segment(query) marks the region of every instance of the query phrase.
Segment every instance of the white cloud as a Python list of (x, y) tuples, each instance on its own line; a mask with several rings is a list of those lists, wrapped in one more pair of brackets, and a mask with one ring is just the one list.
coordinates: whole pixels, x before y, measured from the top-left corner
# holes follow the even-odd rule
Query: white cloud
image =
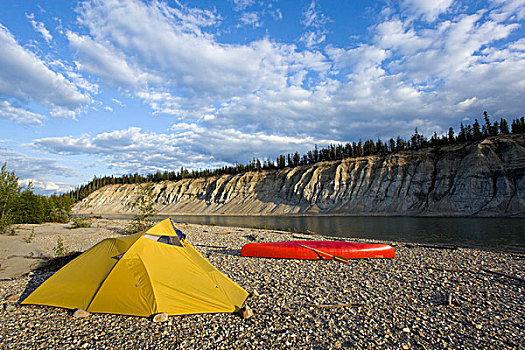
[(263, 24), (260, 18), (259, 17), (258, 13), (254, 12), (243, 12), (241, 15), (240, 20), (241, 24), (246, 26), (261, 27)]
[(187, 31), (200, 35), (202, 34), (201, 28), (206, 27), (216, 27), (221, 23), (222, 17), (216, 13), (216, 10), (213, 11), (187, 7), (177, 2), (178, 8), (166, 6), (159, 6), (160, 9), (166, 17), (178, 20), (180, 27)]
[(275, 19), (273, 20), (279, 21), (283, 19), (283, 15), (281, 10), (277, 8), (278, 9), (272, 9), (268, 11), (270, 15)]
[(79, 113), (84, 105), (90, 102), (90, 96), (80, 91), (76, 85), (59, 73), (53, 71), (41, 60), (34, 54), (20, 46), (6, 27), (0, 25), (0, 96), (8, 100), (17, 100), (22, 106), (32, 101), (42, 104), (49, 108), (52, 115), (60, 115), (67, 114), (74, 116)]
[(125, 107), (124, 103), (117, 99), (113, 98), (112, 97), (112, 101), (121, 107)]
[(475, 97), (469, 98), (468, 98), (458, 103), (457, 102), (458, 109), (459, 107), (462, 111), (463, 110), (470, 107), (477, 102), (478, 98), (474, 96)]
[(328, 32), (325, 27), (327, 23), (331, 22), (331, 19), (323, 14), (317, 7), (315, 0), (312, 0), (309, 6), (304, 10), (302, 22), (306, 29), (312, 29), (304, 33), (299, 40), (305, 43), (306, 48), (312, 48), (322, 43), (326, 40), (326, 35)]
[(242, 11), (251, 6), (255, 3), (255, 0), (229, 0), (233, 2), (235, 11)]
[(326, 36), (324, 32), (320, 32), (318, 31), (316, 32), (309, 32), (303, 33), (303, 34), (299, 40), (304, 43), (307, 48), (312, 48), (322, 43), (326, 40)]
[(420, 16), (424, 19), (428, 21), (432, 21), (436, 20), (439, 15), (445, 12), (450, 8), (453, 3), (453, 0), (404, 0), (403, 5), (409, 12), (414, 14), (418, 17)]
[(140, 91), (135, 94), (143, 100), (153, 109), (153, 113), (156, 114), (160, 113), (164, 114), (181, 116), (181, 115), (185, 114), (181, 107), (182, 99), (172, 95), (168, 92), (154, 91)]
[(71, 46), (76, 52), (77, 64), (78, 68), (103, 79), (108, 86), (116, 88), (121, 87), (125, 89), (136, 89), (146, 85), (148, 78), (153, 81), (161, 79), (141, 72), (137, 67), (134, 67), (127, 62), (124, 54), (118, 52), (110, 46), (101, 44), (94, 41), (88, 36), (81, 36), (71, 32), (67, 32), (67, 37)]
[(7, 101), (0, 100), (0, 117), (6, 118), (22, 124), (31, 124), (42, 125), (42, 120), (46, 120), (46, 116), (31, 112), (25, 109), (13, 106)]
[[(81, 21), (90, 30), (90, 37), (72, 33), (68, 34), (72, 45), (78, 49), (77, 62), (79, 67), (101, 78), (102, 82), (110, 86), (118, 85), (127, 88), (152, 107), (155, 113), (163, 113), (192, 118), (200, 111), (218, 107), (216, 103), (249, 95), (256, 91), (281, 89), (287, 87), (288, 77), (306, 69), (313, 69), (313, 73), (325, 71), (330, 67), (318, 53), (298, 52), (293, 45), (277, 44), (267, 38), (244, 45), (220, 44), (212, 35), (188, 29), (181, 23), (178, 17), (172, 16), (173, 10), (163, 3), (152, 2), (149, 6), (141, 2), (129, 1), (118, 6), (111, 2), (86, 3), (80, 10)], [(137, 22), (141, 23), (140, 32), (136, 26)]]
[[(119, 3), (101, 0), (83, 5), (78, 10), (80, 21), (88, 31), (82, 35), (71, 31), (65, 33), (76, 53), (75, 57), (78, 68), (92, 75), (101, 84), (123, 90), (127, 96), (135, 96), (151, 107), (153, 113), (172, 115), (185, 122), (200, 121), (215, 129), (250, 135), (261, 133), (294, 137), (310, 135), (318, 140), (325, 139), (351, 140), (364, 134), (391, 136), (394, 120), (398, 133), (411, 132), (416, 119), (442, 129), (461, 108), (464, 114), (486, 105), (494, 106), (498, 103), (491, 96), (496, 90), (503, 101), (509, 101), (506, 111), (519, 111), (523, 106), (518, 97), (524, 92), (519, 78), (523, 72), (522, 41), (516, 41), (501, 49), (495, 43), (507, 37), (517, 28), (517, 23), (496, 21), (493, 15), (502, 12), (503, 4), (472, 14), (451, 12), (445, 21), (438, 16), (450, 10), (452, 4), (444, 0), (430, 4), (413, 0), (402, 4), (407, 11), (430, 21), (425, 27), (415, 25), (413, 19), (394, 14), (383, 22), (369, 28), (372, 41), (344, 48), (326, 45), (323, 50), (300, 50), (295, 46), (275, 42), (269, 38), (244, 44), (224, 44), (204, 29), (216, 27), (222, 19), (216, 12), (187, 8), (180, 5), (175, 9), (162, 2), (141, 2), (132, 0)], [(328, 19), (313, 0), (304, 11), (303, 23), (307, 29), (303, 39), (308, 47), (323, 45)], [(67, 76), (79, 87), (81, 79), (72, 72)], [(437, 123), (431, 120), (437, 113), (446, 116)], [(475, 95), (477, 100), (468, 103)], [(484, 83), (489, 78), (492, 84)]]
[(21, 179), (19, 182), (25, 186), (28, 186), (30, 182), (35, 192), (42, 194), (64, 193), (73, 190), (75, 186), (61, 182), (49, 181), (45, 180), (41, 180), (34, 178)]
[(302, 23), (307, 27), (322, 28), (326, 24), (332, 20), (323, 14), (317, 7), (316, 0), (311, 0), (309, 7), (304, 10), (303, 15), (304, 17)]
[(525, 0), (492, 0), (492, 2), (497, 8), (491, 12), (490, 17), (496, 21), (501, 22), (510, 19), (519, 21), (525, 19)]
[(49, 180), (49, 177), (71, 177), (79, 175), (74, 169), (64, 166), (56, 159), (29, 156), (25, 154), (4, 148), (0, 148), (0, 158), (7, 163), (7, 168), (15, 171), (16, 175), (20, 177), (20, 182), (26, 184), (30, 181), (33, 182), (36, 192), (49, 194), (57, 191), (64, 192), (71, 189), (71, 185), (62, 182)]
[(417, 35), (414, 29), (410, 28), (404, 28), (404, 24), (400, 19), (381, 22), (375, 29), (375, 35), (374, 40), (379, 47), (399, 50), (401, 54), (405, 55), (409, 54), (413, 54), (418, 51), (428, 48), (433, 43), (432, 38)]
[(41, 34), (45, 41), (49, 44), (53, 38), (49, 31), (42, 22), (38, 22), (34, 20), (34, 14), (30, 13), (32, 14), (26, 14), (26, 17), (29, 19), (32, 26), (34, 30)]
[(128, 172), (152, 172), (158, 170), (175, 170), (181, 167), (190, 168), (218, 167), (238, 161), (250, 161), (254, 156), (264, 159), (268, 156), (275, 157), (279, 154), (283, 153), (309, 150), (312, 144), (325, 145), (334, 142), (330, 140), (315, 139), (311, 137), (298, 137), (270, 135), (261, 132), (255, 133), (246, 133), (228, 128), (219, 130), (190, 123), (176, 123), (170, 128), (168, 133), (143, 132), (140, 128), (134, 127), (96, 135), (95, 136), (83, 135), (79, 137), (51, 137), (34, 140), (30, 146), (61, 155), (69, 155), (90, 154), (102, 157), (114, 168)]

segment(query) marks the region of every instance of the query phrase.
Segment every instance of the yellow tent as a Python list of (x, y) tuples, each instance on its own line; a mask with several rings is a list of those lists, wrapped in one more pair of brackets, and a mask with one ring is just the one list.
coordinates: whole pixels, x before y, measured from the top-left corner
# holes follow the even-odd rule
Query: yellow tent
[(174, 315), (226, 312), (235, 312), (241, 308), (248, 295), (246, 291), (215, 268), (187, 242), (183, 233), (175, 227), (170, 219), (166, 219), (145, 232), (124, 237), (105, 239), (82, 254), (54, 274), (25, 299), (21, 304), (33, 304), (85, 310), (89, 312), (145, 316), (163, 313)]

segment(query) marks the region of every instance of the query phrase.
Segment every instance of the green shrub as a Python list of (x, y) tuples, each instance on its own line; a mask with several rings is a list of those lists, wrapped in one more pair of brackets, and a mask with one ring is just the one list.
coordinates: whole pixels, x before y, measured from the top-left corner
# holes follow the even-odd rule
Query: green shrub
[(66, 223), (70, 221), (71, 217), (67, 210), (63, 208), (54, 208), (50, 210), (48, 218), (49, 222)]
[(154, 196), (151, 182), (143, 185), (139, 186), (138, 191), (138, 195), (135, 201), (131, 207), (139, 212), (133, 216), (132, 222), (131, 222), (126, 229), (128, 234), (131, 234), (139, 232), (144, 231), (153, 225), (154, 223), (153, 219), (158, 212), (154, 207), (155, 203)]
[(28, 237), (24, 238), (25, 242), (27, 243), (31, 243), (35, 236), (34, 228), (31, 229), (31, 233)]
[(67, 250), (64, 245), (61, 236), (58, 236), (57, 241), (57, 245), (53, 248), (54, 254), (55, 252), (55, 257), (60, 257), (65, 255), (66, 253), (67, 255)]
[(86, 228), (91, 227), (92, 223), (88, 218), (84, 217), (75, 217), (71, 219), (73, 220), (72, 221), (71, 225), (73, 229), (78, 228)]

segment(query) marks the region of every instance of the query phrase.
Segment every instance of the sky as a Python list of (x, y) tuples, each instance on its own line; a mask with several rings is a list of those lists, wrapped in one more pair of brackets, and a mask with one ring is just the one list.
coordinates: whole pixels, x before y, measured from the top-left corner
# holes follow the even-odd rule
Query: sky
[(525, 0), (390, 0), (382, 1), (292, 0), (156, 1), (124, 0), (1, 0), (0, 5), (0, 162), (16, 172), (22, 183), (32, 182), (36, 192), (45, 194), (67, 191), (98, 176), (180, 170), (213, 168), (296, 152), (303, 154), (316, 146), (370, 139), (408, 138), (416, 129), (426, 137), (481, 118), (485, 110), (494, 118), (514, 119), (525, 114)]

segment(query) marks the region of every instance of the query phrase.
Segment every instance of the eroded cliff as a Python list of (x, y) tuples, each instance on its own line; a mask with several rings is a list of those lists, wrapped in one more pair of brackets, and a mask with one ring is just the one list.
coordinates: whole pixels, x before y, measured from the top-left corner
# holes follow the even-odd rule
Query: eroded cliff
[[(413, 152), (405, 152), (384, 156), (374, 156), (319, 163), (312, 165), (273, 171), (251, 172), (242, 174), (156, 183), (153, 189), (157, 209), (163, 214), (244, 214), (259, 215), (317, 214), (380, 215), (525, 216), (525, 135), (501, 135), (475, 143), (467, 143)], [(110, 185), (96, 191), (74, 206), (73, 212), (80, 214), (107, 214), (132, 213), (132, 205), (138, 193), (138, 185)]]

